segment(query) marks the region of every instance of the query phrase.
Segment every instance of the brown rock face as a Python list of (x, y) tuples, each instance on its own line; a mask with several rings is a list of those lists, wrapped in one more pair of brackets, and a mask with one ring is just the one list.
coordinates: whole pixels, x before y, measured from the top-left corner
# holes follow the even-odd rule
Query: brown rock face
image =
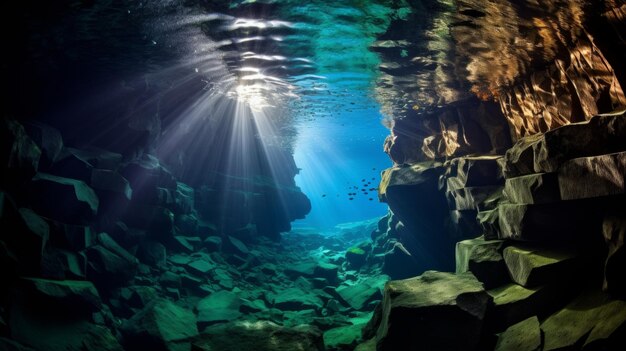
[[(385, 112), (390, 115), (392, 134), (384, 148), (395, 163), (409, 163), (447, 156), (495, 152), (508, 147), (509, 132), (513, 140), (545, 132), (564, 125), (588, 120), (596, 115), (622, 109), (626, 106), (623, 49), (626, 43), (623, 37), (626, 7), (623, 1), (604, 1), (600, 3), (586, 0), (516, 1), (498, 0), (494, 1), (460, 0), (453, 4), (442, 0), (433, 5), (428, 1), (420, 2), (431, 11), (431, 21), (423, 20), (420, 25), (432, 35), (422, 38), (430, 50), (418, 50), (417, 40), (393, 26), (371, 48), (380, 53), (383, 61), (378, 91)], [(410, 54), (406, 58), (398, 54), (401, 48)], [(447, 28), (435, 25), (437, 21), (447, 23)], [(429, 85), (421, 82), (430, 78)], [(484, 102), (473, 101), (476, 97)]]

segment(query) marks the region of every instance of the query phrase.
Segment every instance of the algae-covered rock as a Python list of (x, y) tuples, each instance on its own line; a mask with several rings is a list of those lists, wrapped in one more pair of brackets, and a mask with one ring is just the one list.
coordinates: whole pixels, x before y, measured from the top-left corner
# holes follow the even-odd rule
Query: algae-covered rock
[(248, 247), (240, 240), (232, 236), (227, 236), (223, 242), (222, 249), (226, 252), (235, 254), (246, 255), (249, 253)]
[(345, 256), (347, 261), (353, 269), (358, 269), (364, 265), (366, 261), (367, 256), (367, 252), (363, 248), (359, 247), (352, 247), (347, 250)]
[(569, 297), (578, 292), (574, 284), (566, 284), (556, 281), (543, 286), (528, 288), (512, 283), (486, 291), (493, 299), (493, 303), (488, 307), (488, 311), (486, 319), (486, 325), (490, 331), (497, 332), (503, 331), (506, 327), (532, 316), (537, 316), (540, 318), (544, 318), (564, 305)]
[(556, 202), (561, 200), (561, 194), (559, 190), (559, 182), (557, 177), (557, 173), (539, 173), (506, 179), (504, 191), (504, 195), (511, 203), (520, 204), (536, 204)]
[(235, 293), (223, 290), (211, 294), (198, 302), (196, 307), (198, 311), (198, 318), (197, 320), (198, 326), (201, 330), (206, 327), (216, 323), (232, 321), (241, 316), (240, 307), (242, 302), (239, 296)]
[(558, 172), (558, 183), (562, 200), (570, 200), (615, 195), (626, 193), (626, 152), (615, 153), (589, 157), (584, 157), (573, 159), (562, 164)]
[(484, 284), (486, 289), (488, 289), (502, 285), (509, 281), (508, 273), (501, 251), (505, 243), (500, 240), (485, 240), (481, 237), (478, 238), (466, 240), (458, 242), (456, 248), (456, 273), (472, 272), (476, 278)]
[(500, 162), (501, 156), (485, 156), (480, 156), (460, 157), (451, 160), (448, 165), (448, 170), (442, 178), (445, 182), (446, 189), (449, 191), (454, 190), (459, 190), (464, 188), (481, 187), (503, 184), (503, 176)]
[(514, 246), (510, 246), (504, 249), (504, 258), (512, 280), (525, 287), (532, 287), (548, 283), (573, 277), (577, 273), (577, 269), (579, 262), (575, 251), (566, 249), (561, 250), (555, 249), (539, 249), (530, 247)]
[(626, 302), (619, 300), (613, 300), (606, 294), (596, 291), (586, 291), (581, 294), (563, 309), (544, 320), (541, 325), (544, 336), (544, 350), (554, 350), (578, 347), (582, 346), (591, 349), (597, 349), (614, 350), (621, 349), (626, 341), (624, 332), (626, 325)]
[(497, 351), (536, 351), (541, 350), (542, 343), (541, 332), (539, 322), (536, 316), (534, 316), (508, 327), (499, 337), (495, 349)]
[(190, 339), (198, 335), (198, 330), (196, 324), (196, 318), (193, 312), (180, 307), (168, 300), (160, 299), (150, 303), (142, 310), (133, 316), (122, 325), (121, 330), (124, 336), (124, 342), (128, 350), (144, 350), (148, 349), (152, 350), (173, 351), (183, 350), (184, 344), (189, 350)]
[(421, 276), (408, 279), (388, 282), (384, 291), (382, 306), (382, 316), (376, 337), (378, 350), (422, 350), (426, 349), (439, 350), (475, 350), (479, 342), (486, 310), (492, 298), (484, 291), (482, 284), (470, 273), (456, 274), (431, 271), (427, 271)]
[(371, 302), (382, 298), (382, 290), (388, 277), (384, 275), (380, 275), (382, 276), (363, 279), (353, 284), (343, 284), (336, 288), (335, 290), (344, 302), (356, 310), (362, 310)]
[(258, 351), (320, 351), (324, 350), (322, 335), (317, 328), (307, 325), (302, 325), (294, 327), (284, 327), (268, 321), (257, 321), (253, 322), (234, 322), (212, 326), (206, 329), (193, 343), (193, 350), (204, 351), (214, 350), (227, 351), (253, 350)]
[(44, 319), (43, 320), (23, 319), (13, 324), (11, 337), (25, 345), (32, 347), (38, 351), (44, 350), (49, 351), (73, 351), (77, 350), (94, 351), (126, 351), (108, 328), (86, 322), (78, 322), (69, 324), (61, 323), (51, 323), (48, 316), (48, 320)]
[(365, 324), (354, 324), (331, 329), (324, 332), (323, 337), (326, 349), (330, 351), (337, 350), (353, 350), (361, 339), (361, 331), (364, 325)]
[(315, 294), (309, 291), (306, 291), (300, 288), (296, 287), (278, 291), (273, 297), (272, 302), (275, 307), (282, 310), (294, 311), (308, 309), (320, 310), (324, 305), (322, 300)]
[(337, 284), (338, 280), (338, 272), (339, 266), (330, 263), (324, 262), (320, 262), (315, 266), (313, 274), (316, 277), (325, 279), (329, 284)]

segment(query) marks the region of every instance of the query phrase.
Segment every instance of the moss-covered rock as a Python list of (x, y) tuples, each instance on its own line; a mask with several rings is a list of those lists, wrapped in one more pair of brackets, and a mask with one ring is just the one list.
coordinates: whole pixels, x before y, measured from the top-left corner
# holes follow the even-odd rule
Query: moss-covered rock
[(365, 324), (354, 324), (331, 329), (324, 332), (323, 337), (325, 346), (328, 351), (339, 350), (353, 350), (361, 339), (361, 331), (364, 325)]
[(223, 290), (211, 294), (198, 302), (196, 308), (198, 311), (198, 318), (197, 320), (198, 326), (201, 330), (208, 326), (222, 322), (226, 322), (234, 320), (241, 316), (240, 307), (242, 302), (239, 296), (235, 293)]
[(495, 349), (497, 351), (536, 351), (541, 349), (542, 343), (541, 331), (540, 328), (539, 321), (535, 315), (511, 326), (504, 331), (499, 337)]
[(121, 330), (124, 336), (124, 342), (128, 350), (144, 350), (149, 349), (163, 351), (173, 351), (182, 350), (185, 344), (189, 350), (190, 339), (198, 335), (198, 330), (196, 324), (196, 318), (193, 312), (180, 307), (168, 300), (161, 299), (156, 300), (149, 304), (142, 310), (133, 316), (122, 325)]
[(213, 350), (228, 351), (254, 350), (263, 351), (291, 351), (295, 350), (304, 351), (320, 351), (324, 349), (322, 335), (320, 331), (316, 328), (308, 325), (303, 325), (291, 328), (280, 326), (274, 323), (267, 321), (257, 321), (255, 322), (236, 322), (217, 325), (207, 328), (200, 337), (199, 336), (193, 344), (194, 350), (205, 351)]
[(486, 289), (488, 289), (502, 285), (509, 281), (508, 272), (501, 252), (505, 242), (498, 240), (485, 240), (481, 236), (479, 238), (461, 241), (456, 244), (456, 273), (472, 272), (476, 278), (484, 284)]
[(471, 273), (456, 274), (428, 271), (419, 277), (389, 282), (385, 287), (382, 305), (382, 316), (376, 337), (378, 350), (420, 350), (427, 349), (450, 350), (473, 350), (478, 348), (486, 310), (491, 299), (481, 284)]

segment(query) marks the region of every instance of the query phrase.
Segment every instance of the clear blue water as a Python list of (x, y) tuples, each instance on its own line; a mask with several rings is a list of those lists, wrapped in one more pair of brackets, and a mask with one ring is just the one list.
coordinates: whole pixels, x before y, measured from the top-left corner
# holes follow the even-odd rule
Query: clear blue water
[(370, 98), (362, 93), (357, 92), (349, 98), (359, 109), (340, 109), (333, 111), (330, 116), (311, 120), (299, 126), (294, 155), (296, 163), (301, 170), (295, 182), (311, 200), (312, 209), (305, 219), (294, 222), (293, 227), (308, 226), (323, 228), (328, 228), (340, 223), (357, 221), (385, 215), (387, 211), (387, 205), (379, 202), (376, 189), (380, 180), (380, 172), (390, 166), (390, 160), (382, 150), (383, 142), (389, 131), (381, 124), (381, 116), (377, 104), (373, 103)]

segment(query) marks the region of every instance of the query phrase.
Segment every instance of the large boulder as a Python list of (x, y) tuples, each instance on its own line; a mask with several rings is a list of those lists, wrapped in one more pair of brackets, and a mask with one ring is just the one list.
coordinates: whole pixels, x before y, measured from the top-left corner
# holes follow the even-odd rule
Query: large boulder
[(191, 339), (198, 335), (198, 330), (196, 324), (196, 318), (193, 312), (183, 308), (168, 300), (162, 299), (158, 299), (145, 306), (146, 307), (133, 316), (122, 325), (121, 330), (124, 337), (124, 343), (127, 350), (143, 350), (168, 351), (189, 350)]
[(99, 200), (96, 194), (89, 186), (82, 181), (78, 180), (60, 177), (44, 173), (37, 173), (30, 183), (29, 190), (29, 196), (32, 206), (35, 211), (43, 216), (65, 223), (72, 224), (85, 224), (90, 222), (94, 217), (98, 210)]
[(376, 336), (378, 350), (457, 350), (476, 350), (480, 340), (486, 310), (492, 298), (487, 294), (482, 285), (471, 273), (456, 274), (432, 271), (428, 271), (419, 277), (396, 281), (390, 281), (385, 287), (382, 305), (382, 317)]

